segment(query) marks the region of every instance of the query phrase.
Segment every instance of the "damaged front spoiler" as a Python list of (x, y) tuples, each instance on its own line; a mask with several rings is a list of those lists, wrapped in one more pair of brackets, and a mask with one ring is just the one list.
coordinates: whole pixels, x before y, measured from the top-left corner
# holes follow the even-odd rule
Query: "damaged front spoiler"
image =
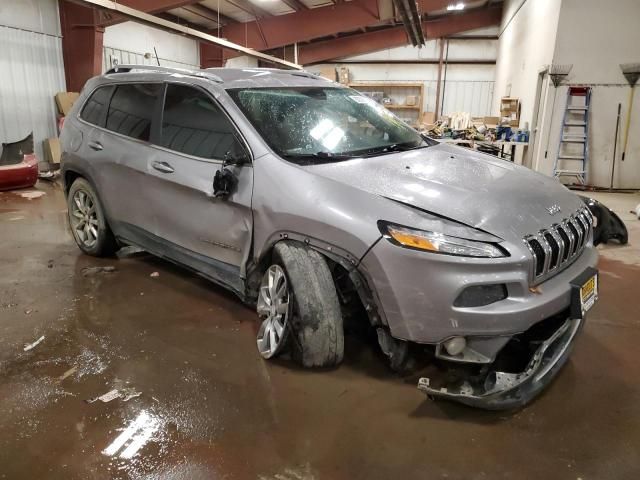
[(574, 339), (584, 323), (584, 319), (567, 319), (546, 341), (542, 342), (533, 355), (524, 371), (517, 373), (511, 373), (496, 371), (490, 372), (485, 378), (483, 384), (473, 384), (468, 380), (462, 380), (453, 385), (437, 388), (431, 387), (429, 378), (419, 378), (418, 389), (424, 392), (431, 398), (441, 398), (488, 410), (505, 410), (519, 408), (525, 405), (541, 392), (553, 379), (566, 362), (569, 357)]

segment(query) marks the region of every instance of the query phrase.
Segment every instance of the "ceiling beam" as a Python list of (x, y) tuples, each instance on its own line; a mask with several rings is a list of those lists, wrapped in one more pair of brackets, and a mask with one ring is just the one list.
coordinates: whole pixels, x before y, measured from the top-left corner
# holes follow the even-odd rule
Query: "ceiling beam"
[(201, 4), (196, 3), (188, 6), (183, 6), (182, 9), (187, 11), (204, 19), (218, 23), (218, 18), (221, 24), (239, 23), (236, 20), (229, 17), (207, 7)]
[(301, 69), (300, 65), (282, 60), (269, 55), (243, 46), (213, 35), (169, 21), (147, 13), (133, 9), (113, 0), (75, 0), (76, 2), (112, 12), (126, 17), (131, 20), (174, 33), (184, 35), (200, 41), (208, 42), (230, 50), (240, 52), (240, 54), (246, 55), (273, 63), (286, 68)]
[(257, 18), (267, 18), (273, 16), (270, 12), (256, 5), (249, 0), (226, 0), (227, 2), (232, 4), (244, 12), (254, 16)]
[(298, 0), (282, 0), (283, 2), (295, 11), (308, 10), (309, 8), (302, 1)]
[[(198, 3), (199, 0), (117, 0), (124, 6), (150, 14), (157, 14), (166, 12), (170, 10)], [(106, 19), (100, 23), (101, 27), (111, 26), (127, 20), (123, 16), (111, 13), (109, 15), (102, 17)]]
[[(408, 41), (404, 27), (399, 26), (317, 42), (299, 46), (299, 64), (304, 65), (313, 64), (376, 51), (407, 45)], [(440, 38), (466, 31), (500, 24), (502, 10), (501, 6), (494, 8), (485, 8), (467, 11), (459, 14), (442, 16), (436, 19), (421, 22), (426, 35), (427, 39)]]
[(331, 35), (354, 30), (379, 23), (377, 0), (354, 0), (340, 4), (299, 11), (290, 14), (270, 17), (256, 21), (227, 26), (223, 28), (222, 36), (233, 42), (258, 50), (267, 50)]

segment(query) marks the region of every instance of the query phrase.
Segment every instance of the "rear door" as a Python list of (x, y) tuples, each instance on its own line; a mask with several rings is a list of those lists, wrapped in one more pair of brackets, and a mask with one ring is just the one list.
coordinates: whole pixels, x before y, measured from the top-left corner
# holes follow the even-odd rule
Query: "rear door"
[(148, 193), (148, 163), (158, 156), (158, 152), (150, 147), (152, 138), (160, 125), (153, 119), (158, 117), (164, 90), (164, 83), (139, 83), (116, 84), (108, 107), (104, 128), (94, 128), (88, 146), (94, 150), (93, 159), (100, 164), (100, 178), (99, 193), (108, 212), (111, 226), (116, 234), (138, 243), (146, 243), (145, 237), (156, 232), (156, 225), (150, 204), (152, 200)]
[(213, 182), (216, 172), (221, 169), (225, 156), (243, 154), (250, 158), (248, 148), (233, 123), (209, 92), (196, 86), (169, 82), (166, 91), (159, 137), (154, 156), (147, 159), (147, 169), (150, 176), (148, 201), (153, 209), (158, 235), (172, 247), (174, 257), (182, 263), (187, 263), (210, 276), (240, 290), (244, 264), (249, 254), (252, 226), (251, 198), (253, 185), (253, 169), (251, 164), (229, 167), (237, 179), (237, 187), (231, 195), (225, 198), (216, 198), (213, 194)]

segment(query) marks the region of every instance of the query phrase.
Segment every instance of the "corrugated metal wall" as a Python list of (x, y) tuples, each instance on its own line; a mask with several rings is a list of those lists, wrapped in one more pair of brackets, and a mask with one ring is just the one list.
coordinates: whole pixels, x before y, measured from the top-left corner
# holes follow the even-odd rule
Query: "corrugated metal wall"
[(62, 54), (62, 48), (57, 15), (57, 2), (53, 0), (43, 0), (38, 2), (16, 2), (1, 11), (0, 19), (0, 141), (9, 142), (20, 140), (33, 130), (36, 150), (39, 159), (43, 160), (42, 149), (42, 141), (47, 138), (57, 136), (56, 111), (54, 96), (57, 92), (66, 90)]
[[(468, 112), (473, 116), (492, 116), (494, 81), (475, 81), (455, 80), (453, 81), (447, 81), (444, 88), (444, 98), (443, 109), (445, 116), (457, 112)], [(432, 104), (429, 111), (433, 111), (435, 107), (435, 94), (437, 82), (427, 82), (429, 91), (433, 93)]]

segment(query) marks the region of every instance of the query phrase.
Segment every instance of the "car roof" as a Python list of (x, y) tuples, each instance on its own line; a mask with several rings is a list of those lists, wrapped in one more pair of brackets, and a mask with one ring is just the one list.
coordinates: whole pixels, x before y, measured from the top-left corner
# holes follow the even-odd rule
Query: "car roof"
[(103, 78), (114, 79), (134, 79), (140, 81), (156, 79), (160, 76), (191, 76), (211, 81), (225, 89), (238, 88), (282, 87), (293, 86), (324, 86), (341, 87), (341, 85), (303, 70), (289, 70), (269, 68), (224, 68), (190, 69), (164, 67), (144, 65), (119, 65), (106, 72)]

